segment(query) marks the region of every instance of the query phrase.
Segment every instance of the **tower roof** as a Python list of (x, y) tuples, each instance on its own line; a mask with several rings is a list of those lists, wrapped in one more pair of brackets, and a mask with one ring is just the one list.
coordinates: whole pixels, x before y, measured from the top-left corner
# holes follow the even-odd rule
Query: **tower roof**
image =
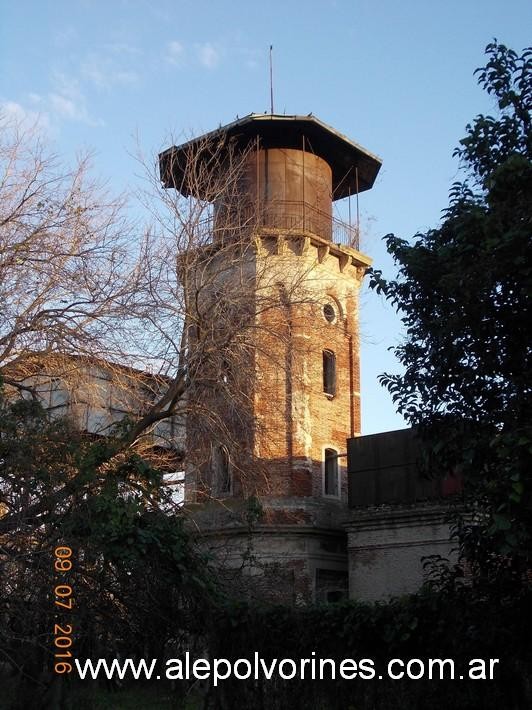
[(372, 188), (382, 161), (364, 148), (310, 114), (306, 116), (269, 114), (251, 114), (244, 117), (179, 146), (173, 146), (161, 153), (159, 159), (161, 178), (165, 187), (179, 186), (179, 191), (186, 195), (190, 194), (185, 173), (187, 164), (187, 157), (197, 148), (200, 159), (208, 160), (210, 152), (208, 146), (214, 144), (231, 145), (244, 151), (258, 139), (260, 148), (285, 148), (302, 149), (304, 140), (305, 150), (319, 156), (328, 163), (332, 171), (333, 200), (341, 199), (357, 192), (357, 168), (358, 170), (358, 192)]

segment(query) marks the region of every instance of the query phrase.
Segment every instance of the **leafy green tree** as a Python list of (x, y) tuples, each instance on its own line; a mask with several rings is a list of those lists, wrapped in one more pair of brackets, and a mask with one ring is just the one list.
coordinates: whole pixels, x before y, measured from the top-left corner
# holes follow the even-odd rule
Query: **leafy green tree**
[[(72, 624), (73, 658), (131, 656), (162, 657), (191, 634), (216, 593), (206, 562), (185, 530), (184, 519), (174, 507), (170, 515), (165, 510), (170, 501), (161, 480), (162, 474), (133, 452), (123, 452), (119, 435), (95, 441), (75, 428), (65, 419), (51, 419), (37, 402), (31, 399), (6, 400), (0, 388), (0, 522), (5, 522), (0, 535), (0, 577), (2, 588), (0, 603), (0, 672), (11, 674), (11, 707), (33, 707), (39, 697), (50, 692), (54, 662), (54, 623)], [(58, 583), (71, 586), (74, 603), (70, 612), (55, 607), (53, 590)], [(54, 550), (58, 545), (72, 548), (72, 568), (59, 573), (54, 568)], [(54, 687), (61, 676), (55, 676)]]
[(410, 242), (390, 234), (384, 240), (400, 271), (396, 281), (386, 281), (378, 270), (372, 272), (370, 285), (396, 305), (406, 330), (405, 341), (394, 350), (404, 369), (404, 374), (382, 374), (381, 381), (388, 388), (398, 408), (412, 425), (418, 425), (426, 442), (432, 468), (459, 471), (463, 476), (474, 525), (462, 521), (462, 544), (478, 574), (505, 582), (525, 579), (532, 566), (532, 488), (531, 463), (532, 441), (531, 412), (532, 407), (531, 344), (530, 340), (532, 276), (532, 140), (530, 111), (532, 104), (532, 49), (525, 49), (520, 55), (496, 41), (486, 46), (487, 64), (476, 71), (480, 85), (496, 100), (497, 115), (479, 115), (466, 128), (466, 134), (456, 150), (465, 178), (453, 184), (441, 226), (416, 236)]

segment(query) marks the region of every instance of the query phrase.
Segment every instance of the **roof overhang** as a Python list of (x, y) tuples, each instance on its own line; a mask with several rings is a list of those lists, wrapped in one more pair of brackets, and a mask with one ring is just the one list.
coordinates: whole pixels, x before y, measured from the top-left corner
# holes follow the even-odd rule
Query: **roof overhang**
[(194, 192), (188, 184), (186, 172), (192, 154), (202, 161), (213, 160), (213, 151), (228, 150), (229, 146), (242, 151), (250, 148), (256, 143), (261, 149), (280, 148), (304, 149), (319, 156), (328, 163), (332, 171), (333, 201), (370, 189), (373, 185), (382, 161), (376, 156), (312, 115), (305, 116), (268, 114), (251, 114), (176, 147), (172, 146), (159, 155), (160, 174), (164, 187), (176, 187), (185, 196)]

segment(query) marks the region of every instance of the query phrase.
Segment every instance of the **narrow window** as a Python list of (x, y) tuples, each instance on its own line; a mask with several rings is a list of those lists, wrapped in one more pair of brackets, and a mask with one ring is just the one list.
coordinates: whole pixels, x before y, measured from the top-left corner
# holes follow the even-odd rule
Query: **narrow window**
[(323, 390), (327, 395), (334, 396), (336, 393), (336, 357), (333, 351), (325, 350), (323, 352)]
[(231, 491), (231, 475), (229, 453), (225, 446), (217, 446), (213, 452), (213, 478), (214, 488), (217, 495), (228, 495)]
[(163, 474), (163, 483), (165, 486), (167, 491), (170, 495), (170, 500), (173, 505), (182, 505), (184, 501), (185, 487), (185, 471), (177, 471), (175, 472), (167, 473)]
[(336, 451), (332, 449), (325, 449), (324, 472), (324, 494), (327, 496), (331, 496), (338, 497), (339, 495), (338, 455)]

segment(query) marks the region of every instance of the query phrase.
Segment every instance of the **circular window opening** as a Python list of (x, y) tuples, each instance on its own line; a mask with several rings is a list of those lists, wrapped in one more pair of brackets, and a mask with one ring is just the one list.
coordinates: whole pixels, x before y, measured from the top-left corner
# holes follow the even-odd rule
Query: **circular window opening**
[(336, 313), (334, 307), (329, 303), (324, 305), (323, 310), (323, 314), (327, 322), (331, 323), (334, 322), (334, 321), (336, 317)]

